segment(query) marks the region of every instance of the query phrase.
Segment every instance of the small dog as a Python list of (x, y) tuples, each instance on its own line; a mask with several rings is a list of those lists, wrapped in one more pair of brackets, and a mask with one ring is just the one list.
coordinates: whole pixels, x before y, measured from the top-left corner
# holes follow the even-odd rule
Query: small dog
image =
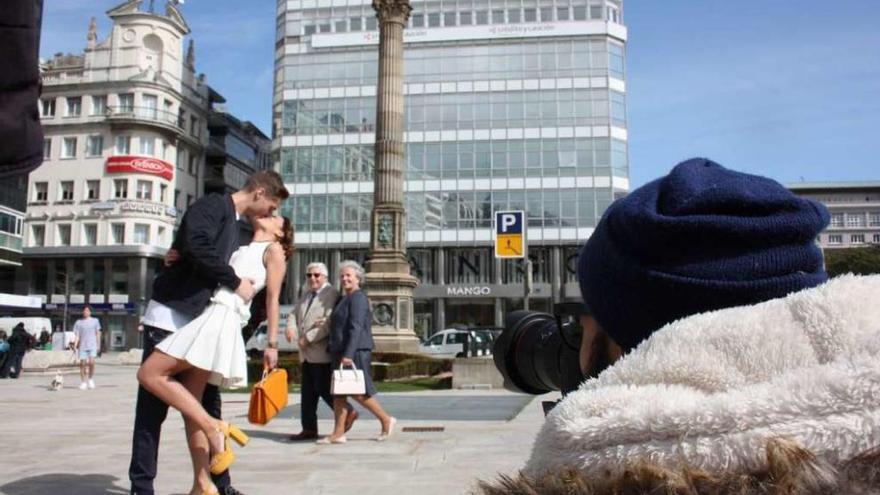
[(64, 378), (60, 371), (56, 373), (56, 374), (50, 384), (49, 391), (60, 391), (63, 387)]

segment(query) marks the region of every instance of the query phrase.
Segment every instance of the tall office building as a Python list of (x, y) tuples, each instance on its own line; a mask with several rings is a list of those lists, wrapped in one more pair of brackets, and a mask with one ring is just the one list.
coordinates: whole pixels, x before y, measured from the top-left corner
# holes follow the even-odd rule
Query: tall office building
[[(522, 306), (523, 272), (520, 260), (495, 260), (492, 249), (494, 210), (523, 210), (527, 213), (529, 253), (533, 261), (535, 288), (529, 303), (533, 309), (550, 310), (554, 302), (579, 299), (574, 268), (578, 247), (588, 238), (607, 205), (629, 189), (624, 59), (627, 34), (620, 0), (456, 0), (450, 1), (416, 1), (404, 37), (407, 242), (413, 271), (422, 284), (415, 291), (416, 332), (424, 335), (451, 325), (501, 325), (504, 313)], [(295, 220), (298, 250), (289, 274), (289, 287), (297, 292), (306, 263), (320, 259), (333, 268), (342, 258), (364, 259), (368, 242), (373, 186), (375, 106), (378, 32), (372, 6), (368, 0), (287, 0), (278, 3), (273, 132), (273, 146), (283, 175), (294, 196), (284, 209)]]

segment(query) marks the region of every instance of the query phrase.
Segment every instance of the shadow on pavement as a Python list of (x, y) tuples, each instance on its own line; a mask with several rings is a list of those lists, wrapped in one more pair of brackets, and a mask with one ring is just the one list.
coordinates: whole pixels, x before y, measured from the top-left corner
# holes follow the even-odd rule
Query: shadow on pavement
[(50, 473), (22, 479), (0, 485), (0, 493), (7, 495), (47, 495), (54, 494), (77, 495), (125, 495), (129, 491), (114, 484), (120, 479), (110, 475), (90, 474)]
[(242, 429), (249, 437), (263, 439), (273, 441), (279, 443), (288, 443), (287, 438), (292, 433), (281, 433), (269, 431), (253, 429), (248, 427), (240, 426)]

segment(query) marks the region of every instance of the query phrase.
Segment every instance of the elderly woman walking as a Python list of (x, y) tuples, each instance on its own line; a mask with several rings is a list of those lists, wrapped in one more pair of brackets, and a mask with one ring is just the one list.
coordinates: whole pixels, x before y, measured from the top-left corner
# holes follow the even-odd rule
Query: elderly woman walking
[[(331, 327), (328, 347), (334, 367), (353, 365), (364, 372), (366, 394), (352, 397), (373, 414), (381, 422), (381, 432), (375, 440), (383, 441), (390, 437), (397, 420), (385, 412), (374, 397), (377, 392), (371, 378), (371, 353), (374, 346), (371, 328), (371, 313), (368, 298), (360, 288), (365, 278), (365, 271), (356, 261), (343, 261), (339, 266), (341, 290), (343, 296), (331, 315)], [(333, 406), (335, 423), (333, 434), (318, 440), (319, 444), (346, 443), (345, 427), (348, 411), (347, 396), (334, 396)]]

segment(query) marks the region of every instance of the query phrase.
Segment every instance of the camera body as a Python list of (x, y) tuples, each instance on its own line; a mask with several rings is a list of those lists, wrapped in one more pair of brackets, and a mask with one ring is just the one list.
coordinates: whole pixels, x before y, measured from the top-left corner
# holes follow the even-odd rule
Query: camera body
[(508, 313), (505, 317), (504, 331), (496, 341), (493, 349), (495, 365), (504, 378), (504, 387), (509, 390), (537, 395), (559, 390), (564, 395), (576, 389), (585, 378), (579, 364), (579, 357), (582, 332), (579, 319), (587, 312), (582, 303), (562, 303), (554, 305), (554, 314), (533, 311), (519, 310)]

